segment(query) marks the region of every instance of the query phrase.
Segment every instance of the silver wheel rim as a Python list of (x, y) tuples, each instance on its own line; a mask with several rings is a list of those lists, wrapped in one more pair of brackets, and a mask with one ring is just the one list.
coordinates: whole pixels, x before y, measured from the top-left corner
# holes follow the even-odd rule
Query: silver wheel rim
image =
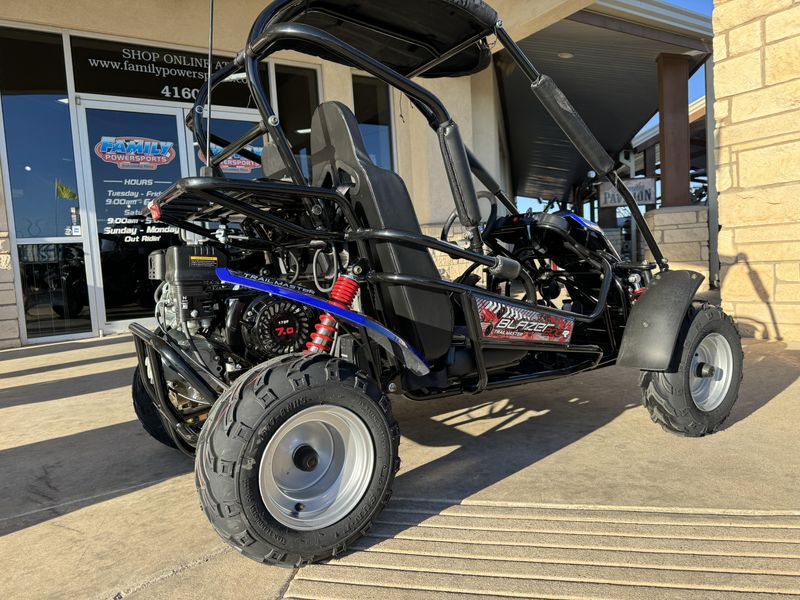
[(339, 406), (322, 405), (307, 408), (290, 417), (275, 433), (266, 446), (259, 466), (259, 481), (261, 498), (270, 514), (282, 524), (297, 530), (316, 530), (332, 525), (348, 515), (363, 497), (370, 482), (375, 460), (375, 452), (370, 433), (364, 423), (354, 412)]
[(733, 373), (733, 353), (729, 343), (725, 337), (718, 333), (709, 333), (701, 341), (696, 348), (691, 362), (689, 382), (692, 400), (699, 409), (705, 412), (713, 411), (722, 403), (728, 392), (732, 381)]

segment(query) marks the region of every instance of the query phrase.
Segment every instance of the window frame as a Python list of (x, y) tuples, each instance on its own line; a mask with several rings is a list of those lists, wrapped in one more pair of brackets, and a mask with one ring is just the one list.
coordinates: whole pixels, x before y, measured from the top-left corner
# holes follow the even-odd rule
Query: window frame
[(317, 106), (325, 100), (325, 93), (323, 87), (322, 68), (322, 64), (307, 63), (295, 60), (280, 58), (272, 58), (268, 60), (269, 67), (268, 71), (269, 75), (270, 99), (273, 108), (280, 121), (280, 104), (277, 93), (277, 85), (276, 66), (285, 66), (306, 69), (313, 69), (315, 72), (317, 91)]
[[(390, 142), (390, 151), (392, 162), (392, 171), (399, 174), (399, 170), (397, 146), (397, 126), (395, 102), (395, 96), (397, 92), (393, 86), (386, 84), (389, 94)], [(356, 76), (374, 79), (378, 79), (375, 76), (359, 69), (351, 68), (351, 92), (353, 89), (353, 77)], [(353, 93), (353, 104), (352, 108), (355, 115), (355, 98)], [(402, 100), (402, 94), (398, 97)]]

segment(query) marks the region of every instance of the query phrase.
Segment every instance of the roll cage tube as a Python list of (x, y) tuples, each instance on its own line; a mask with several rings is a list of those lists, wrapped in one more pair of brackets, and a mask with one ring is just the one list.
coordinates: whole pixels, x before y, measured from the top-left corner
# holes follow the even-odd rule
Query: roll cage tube
[(473, 250), (479, 252), (483, 245), (479, 229), (480, 213), (466, 151), (457, 124), (453, 121), (444, 105), (434, 94), (361, 51), (324, 31), (308, 25), (293, 23), (278, 23), (268, 27), (260, 37), (247, 47), (246, 68), (249, 82), (259, 108), (269, 106), (263, 86), (256, 86), (251, 74), (258, 71), (257, 67), (260, 61), (274, 51), (282, 40), (296, 40), (319, 47), (368, 72), (398, 89), (411, 98), (426, 105), (432, 113), (449, 182), (461, 223), (469, 233)]
[[(238, 56), (234, 64), (243, 62), (250, 90), (270, 134), (276, 142), (277, 149), (293, 180), (298, 184), (306, 182), (269, 102), (258, 67), (261, 61), (275, 51), (281, 41), (298, 40), (321, 48), (368, 72), (403, 92), (414, 101), (425, 106), (433, 118), (431, 124), (437, 131), (448, 177), (461, 223), (471, 234), (473, 250), (479, 251), (482, 245), (479, 229), (480, 213), (471, 173), (470, 160), (459, 131), (442, 102), (432, 93), (366, 54), (318, 28), (298, 23), (276, 23), (267, 27), (257, 39), (250, 40), (245, 51)], [(207, 95), (207, 90), (205, 85), (198, 97), (198, 102)], [(240, 68), (226, 68), (228, 77)], [(212, 77), (212, 86), (221, 81), (223, 77)], [(206, 133), (201, 125), (195, 131)]]
[[(455, 124), (438, 98), (397, 72), (339, 39), (315, 27), (286, 21), (302, 13), (306, 4), (303, 0), (276, 0), (264, 9), (251, 27), (246, 48), (233, 62), (219, 70), (200, 90), (194, 112), (202, 115), (202, 105), (209, 89), (231, 75), (241, 71), (243, 66), (247, 74), (249, 88), (265, 124), (293, 181), (298, 184), (306, 183), (290, 145), (268, 100), (258, 67), (261, 60), (270, 54), (280, 40), (298, 40), (324, 49), (347, 62), (354, 64), (405, 93), (437, 132), (447, 173), (460, 221), (470, 234), (473, 251), (480, 252), (482, 243), (478, 224), (481, 216), (470, 173), (474, 173), (484, 185), (496, 191), (499, 187), (465, 147)], [(539, 73), (498, 21), (493, 30), (464, 41), (458, 48), (466, 47), (493, 32), (531, 83), (531, 88), (559, 126), (591, 166), (621, 194), (640, 230), (660, 269), (667, 270), (668, 266), (630, 191), (622, 180), (613, 170), (614, 163), (563, 94), (551, 79)], [(411, 75), (418, 75), (455, 53), (453, 49), (414, 71)], [(200, 119), (195, 119), (195, 138), (203, 146), (208, 135)], [(223, 152), (235, 152), (238, 145), (243, 145), (241, 139), (226, 146)], [(501, 191), (496, 196), (507, 208), (514, 205)]]
[[(518, 214), (518, 210), (514, 202), (510, 200), (505, 192), (500, 185), (489, 172), (485, 168), (471, 150), (465, 144), (465, 148), (470, 171), (504, 206), (511, 214)], [(416, 100), (413, 98), (409, 98), (414, 107), (424, 116), (433, 130), (436, 131), (438, 126), (435, 117), (425, 104)]]
[(591, 167), (604, 179), (612, 184), (623, 198), (646, 242), (660, 270), (664, 271), (668, 269), (668, 262), (663, 255), (639, 208), (633, 195), (623, 181), (614, 170), (615, 163), (583, 121), (564, 94), (550, 78), (540, 73), (500, 24), (495, 27), (495, 35), (530, 82), (532, 90), (557, 124)]
[[(435, 289), (446, 293), (469, 294), (479, 293), (489, 298), (497, 298), (503, 303), (521, 308), (531, 309), (530, 303), (478, 289), (468, 285), (441, 279), (436, 279), (420, 276), (401, 275), (372, 272), (365, 276), (370, 283), (383, 283), (402, 286), (416, 287), (422, 289)], [(614, 280), (612, 268), (606, 259), (601, 259), (603, 278), (596, 305), (592, 313), (587, 315), (540, 305), (535, 305), (537, 311), (551, 315), (573, 319), (582, 323), (592, 323), (601, 317), (607, 306), (607, 300), (611, 285)]]

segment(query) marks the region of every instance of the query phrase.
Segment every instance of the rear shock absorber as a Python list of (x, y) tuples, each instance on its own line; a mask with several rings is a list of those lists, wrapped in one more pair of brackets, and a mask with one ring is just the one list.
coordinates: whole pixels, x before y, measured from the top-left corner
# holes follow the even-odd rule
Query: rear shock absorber
[[(337, 331), (337, 322), (335, 317), (326, 311), (321, 316), (315, 327), (315, 331), (311, 333), (310, 340), (306, 345), (306, 352), (315, 353), (325, 353), (330, 351)], [(352, 277), (345, 275), (339, 275), (329, 295), (329, 302), (341, 308), (350, 309), (359, 289), (359, 284)]]

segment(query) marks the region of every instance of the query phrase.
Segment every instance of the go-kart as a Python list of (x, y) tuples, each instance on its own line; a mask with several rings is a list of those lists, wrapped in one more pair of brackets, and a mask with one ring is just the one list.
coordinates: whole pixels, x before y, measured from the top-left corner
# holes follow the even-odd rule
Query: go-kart
[[(479, 0), (276, 0), (260, 14), (236, 60), (216, 71), (201, 90), (189, 123), (199, 147), (220, 146), (199, 176), (179, 180), (148, 206), (145, 215), (185, 231), (186, 243), (150, 254), (150, 278), (160, 281), (156, 299), (157, 330), (133, 324), (139, 363), (133, 384), (135, 409), (147, 431), (164, 443), (196, 457), (196, 484), (203, 510), (219, 534), (244, 555), (262, 562), (297, 566), (340, 554), (366, 531), (388, 501), (399, 464), (399, 427), (392, 415), (390, 396), (400, 395), (420, 401), (553, 379), (616, 364), (641, 370), (642, 400), (656, 424), (689, 437), (717, 431), (735, 403), (742, 375), (742, 343), (731, 319), (719, 308), (694, 300), (704, 278), (696, 272), (669, 269), (629, 190), (614, 171), (615, 164), (550, 78), (540, 74), (508, 35), (494, 10)], [(612, 183), (626, 202), (655, 259), (651, 262), (623, 262), (598, 225), (567, 210), (522, 213), (465, 145), (448, 110), (418, 79), (469, 75), (490, 64), (489, 37), (502, 44), (531, 83), (531, 89), (599, 177)], [(286, 49), (320, 56), (370, 73), (405, 95), (437, 134), (455, 207), (440, 239), (422, 234), (408, 191), (399, 176), (372, 163), (351, 109), (336, 101), (319, 104), (311, 124), (311, 171), (307, 180), (271, 106), (260, 63), (275, 52)], [(262, 119), (240, 138), (229, 142), (209, 132), (203, 106), (215, 86), (243, 73)], [(219, 164), (235, 153), (263, 165), (263, 178), (248, 180), (225, 178)], [(468, 262), (468, 268), (452, 281), (440, 276), (432, 252)], [(455, 220), (463, 227), (464, 240), (447, 239)], [(245, 146), (263, 136), (264, 152), (257, 155)], [(489, 202), (488, 214), (480, 209), (479, 196)]]

